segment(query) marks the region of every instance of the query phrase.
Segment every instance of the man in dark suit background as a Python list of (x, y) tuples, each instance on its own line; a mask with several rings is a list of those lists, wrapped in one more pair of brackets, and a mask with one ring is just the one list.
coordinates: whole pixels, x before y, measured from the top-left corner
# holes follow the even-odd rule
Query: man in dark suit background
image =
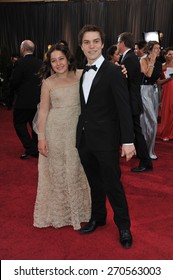
[(132, 172), (141, 172), (148, 171), (152, 170), (152, 163), (148, 151), (146, 142), (144, 137), (142, 131), (140, 123), (140, 114), (142, 113), (143, 109), (142, 101), (141, 96), (140, 89), (141, 75), (139, 59), (135, 54), (133, 49), (135, 44), (133, 36), (130, 32), (123, 32), (118, 37), (117, 49), (122, 55), (121, 64), (125, 65), (127, 71), (128, 79), (127, 77), (130, 97), (131, 108), (132, 110), (133, 121), (135, 137), (135, 145), (136, 151), (140, 161), (138, 166), (131, 169)]
[(79, 33), (79, 43), (87, 59), (88, 64), (81, 78), (80, 85), (81, 112), (77, 127), (77, 146), (81, 161), (85, 171), (91, 190), (91, 198), (92, 202), (91, 219), (85, 226), (80, 229), (80, 234), (86, 234), (95, 231), (97, 227), (105, 225), (107, 212), (106, 207), (106, 195), (107, 195), (114, 213), (114, 221), (119, 230), (120, 240), (121, 245), (125, 248), (131, 247), (132, 243), (132, 237), (130, 229), (130, 220), (127, 202), (122, 184), (120, 179), (121, 173), (119, 163), (119, 152), (120, 144), (122, 144), (122, 153), (128, 161), (135, 154), (133, 124), (126, 78), (121, 71), (121, 67), (105, 60), (102, 55), (102, 51), (104, 44), (104, 32), (98, 27), (94, 25), (85, 25)]
[[(33, 131), (32, 124), (33, 119), (37, 110), (37, 105), (40, 100), (40, 80), (37, 74), (41, 66), (42, 61), (33, 56), (35, 46), (33, 42), (29, 40), (26, 40), (21, 43), (20, 48), (20, 52), (22, 57), (18, 62), (17, 60), (13, 73), (11, 86), (15, 90), (16, 96), (14, 104), (13, 119), (14, 127), (19, 138), (25, 149), (25, 153), (20, 156), (21, 159), (25, 159), (31, 156), (38, 157), (37, 140), (37, 134)], [(28, 123), (31, 128), (31, 134), (28, 130)]]

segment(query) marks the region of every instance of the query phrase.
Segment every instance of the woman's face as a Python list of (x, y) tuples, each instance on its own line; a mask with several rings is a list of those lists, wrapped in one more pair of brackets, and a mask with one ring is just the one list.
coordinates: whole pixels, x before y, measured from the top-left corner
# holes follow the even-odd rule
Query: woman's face
[(154, 46), (153, 44), (153, 47), (151, 51), (150, 50), (151, 55), (152, 53), (156, 55), (157, 56), (161, 55), (160, 54), (161, 48), (160, 50), (160, 45), (159, 44), (155, 44)]
[(64, 53), (58, 50), (56, 50), (52, 52), (50, 56), (50, 63), (52, 68), (55, 73), (63, 74), (68, 71), (68, 61)]
[(170, 62), (171, 61), (173, 61), (173, 50), (169, 50), (165, 56), (166, 60)]

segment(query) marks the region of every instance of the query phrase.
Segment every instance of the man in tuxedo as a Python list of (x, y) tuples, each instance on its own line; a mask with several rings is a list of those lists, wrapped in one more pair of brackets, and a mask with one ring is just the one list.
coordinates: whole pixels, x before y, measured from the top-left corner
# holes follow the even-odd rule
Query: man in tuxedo
[(143, 40), (136, 42), (135, 45), (135, 50), (134, 48), (135, 56), (136, 54), (139, 60), (143, 57), (146, 56), (146, 48), (147, 42)]
[(119, 162), (119, 148), (122, 143), (122, 155), (126, 156), (126, 161), (130, 160), (136, 152), (133, 142), (134, 142), (133, 124), (126, 78), (121, 71), (121, 67), (114, 64), (104, 59), (102, 55), (102, 50), (104, 46), (104, 32), (98, 27), (94, 25), (85, 25), (79, 33), (79, 44), (86, 57), (88, 64), (83, 72), (80, 82), (81, 116), (80, 114), (77, 129), (77, 146), (80, 158), (91, 189), (91, 198), (92, 202), (91, 219), (85, 226), (80, 229), (80, 234), (86, 234), (95, 231), (97, 227), (105, 225), (107, 213), (106, 206), (106, 195), (108, 198), (114, 213), (114, 221), (119, 230), (120, 240), (121, 245), (125, 248), (131, 247), (132, 243), (132, 237), (130, 229), (130, 220), (128, 206), (123, 187), (120, 178), (121, 174)]
[(132, 110), (133, 121), (135, 137), (135, 145), (136, 151), (140, 161), (138, 166), (131, 169), (132, 172), (140, 172), (151, 171), (153, 168), (151, 159), (150, 159), (145, 139), (143, 135), (140, 123), (140, 114), (142, 113), (143, 109), (142, 101), (141, 96), (140, 89), (141, 75), (139, 59), (135, 54), (133, 49), (135, 44), (134, 42), (133, 35), (129, 32), (125, 32), (120, 34), (118, 38), (117, 49), (122, 54), (121, 63), (126, 66), (127, 71), (128, 79), (127, 77), (130, 97), (131, 108)]
[[(20, 156), (21, 159), (25, 159), (31, 156), (38, 157), (37, 140), (37, 135), (34, 131), (32, 126), (32, 122), (34, 117), (37, 110), (37, 105), (40, 100), (40, 80), (38, 76), (38, 72), (41, 66), (42, 61), (33, 56), (35, 46), (33, 42), (29, 40), (26, 40), (21, 43), (20, 47), (20, 51), (22, 58), (16, 62), (12, 77), (11, 85), (14, 90), (16, 94), (16, 98), (14, 104), (13, 119), (14, 127), (19, 138), (25, 149), (25, 153)], [(31, 128), (31, 133), (29, 132), (28, 127), (28, 123)]]

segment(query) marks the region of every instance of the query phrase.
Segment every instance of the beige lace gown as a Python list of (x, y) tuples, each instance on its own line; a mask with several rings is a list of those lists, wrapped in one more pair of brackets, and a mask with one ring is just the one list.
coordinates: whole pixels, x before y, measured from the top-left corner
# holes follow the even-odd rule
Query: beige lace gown
[(90, 190), (79, 158), (77, 149), (75, 148), (76, 134), (76, 128), (78, 117), (80, 112), (79, 95), (79, 83), (78, 81), (72, 85), (60, 88), (52, 88), (50, 91), (51, 109), (49, 112), (46, 124), (46, 138), (48, 142), (49, 151), (47, 158), (41, 155), (39, 156), (38, 171), (39, 169), (38, 180), (38, 186), (34, 214), (34, 226), (40, 228), (52, 226), (53, 227), (58, 228), (71, 225), (76, 230), (80, 229), (80, 223), (89, 221), (91, 208), (90, 203)]

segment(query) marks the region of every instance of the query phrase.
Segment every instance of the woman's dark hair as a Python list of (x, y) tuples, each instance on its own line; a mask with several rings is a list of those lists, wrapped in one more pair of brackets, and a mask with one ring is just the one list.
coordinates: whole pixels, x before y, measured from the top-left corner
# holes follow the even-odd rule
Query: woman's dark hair
[(38, 74), (40, 74), (39, 75), (41, 79), (45, 79), (51, 75), (51, 69), (52, 69), (50, 61), (51, 55), (52, 52), (56, 50), (59, 51), (61, 51), (66, 57), (68, 61), (68, 70), (71, 71), (76, 71), (76, 67), (74, 58), (69, 49), (68, 46), (66, 46), (58, 43), (53, 45), (52, 45), (50, 49), (49, 49), (47, 53), (46, 58), (43, 62)]
[(117, 46), (115, 45), (113, 45), (109, 47), (106, 51), (106, 56), (108, 60), (111, 60), (113, 55), (114, 55), (115, 51), (117, 51)]
[(149, 41), (146, 46), (146, 51), (148, 52), (152, 50), (155, 44), (156, 45), (160, 45), (160, 43), (156, 41)]
[(68, 47), (68, 44), (65, 40), (61, 39), (55, 44), (62, 45), (66, 45), (64, 46)]
[(173, 47), (168, 47), (163, 50), (164, 55), (167, 55), (169, 51), (173, 51)]

